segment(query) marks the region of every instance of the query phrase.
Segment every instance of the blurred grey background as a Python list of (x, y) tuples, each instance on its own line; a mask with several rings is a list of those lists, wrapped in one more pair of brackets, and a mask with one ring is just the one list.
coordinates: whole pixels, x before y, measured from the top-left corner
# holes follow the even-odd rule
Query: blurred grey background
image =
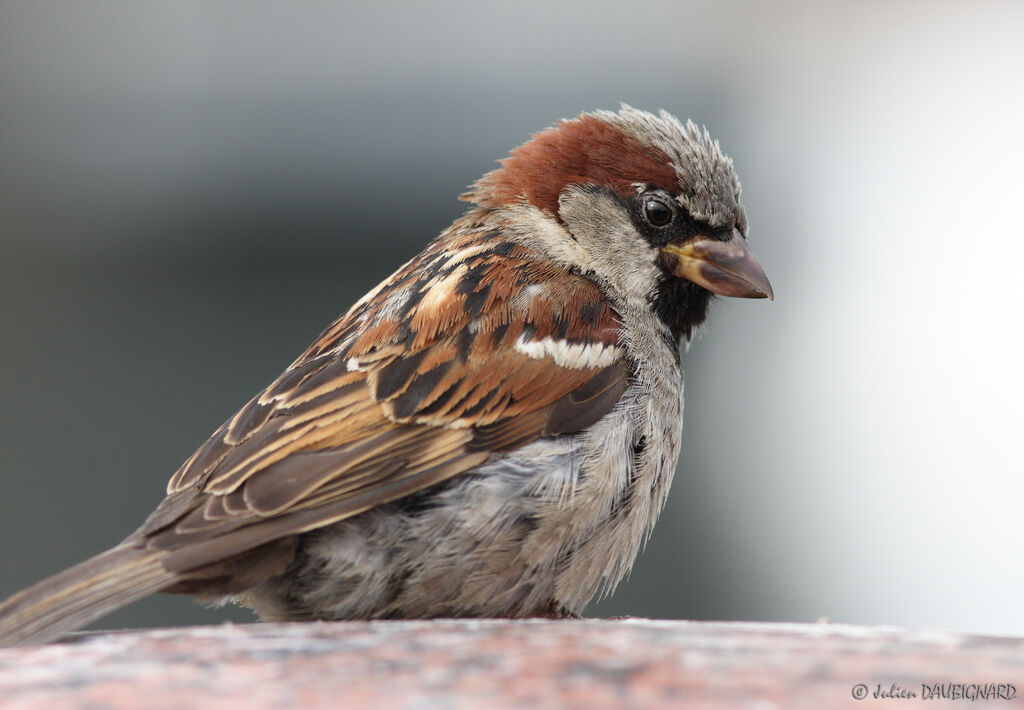
[[(499, 3), (39, 2), (4, 0), (0, 16), (0, 597), (109, 546), (134, 529), (161, 497), (166, 479), (207, 435), (290, 362), (322, 328), (462, 212), (458, 192), (531, 133), (581, 111), (627, 103), (705, 122), (737, 162), (752, 227), (751, 240), (777, 291), (776, 302), (719, 302), (707, 335), (687, 352), (687, 413), (682, 460), (666, 512), (630, 579), (589, 613), (683, 618), (810, 621), (818, 619), (1024, 634), (1021, 404), (1024, 399), (1021, 205), (1024, 5), (1019, 3), (661, 2), (536, 2)], [(205, 610), (185, 599), (161, 595), (100, 622), (105, 627), (250, 619), (243, 609)]]

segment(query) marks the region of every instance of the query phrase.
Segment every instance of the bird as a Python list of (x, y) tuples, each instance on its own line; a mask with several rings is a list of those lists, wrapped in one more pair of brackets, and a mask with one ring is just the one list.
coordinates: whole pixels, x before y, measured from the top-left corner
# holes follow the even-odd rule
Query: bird
[(715, 297), (774, 298), (771, 284), (748, 246), (748, 223), (734, 166), (704, 126), (622, 105), (619, 110), (584, 112), (533, 135), (459, 196), (471, 206), (433, 241), (326, 328), (286, 370), (218, 429), (169, 479), (166, 496), (137, 530), (116, 546), (0, 602), (0, 646), (46, 643), (156, 591), (187, 594), (204, 603), (234, 603), (251, 608), (262, 620), (575, 617), (598, 592), (609, 593), (627, 573), (664, 505), (680, 452), (683, 409), (681, 351), (700, 331)]

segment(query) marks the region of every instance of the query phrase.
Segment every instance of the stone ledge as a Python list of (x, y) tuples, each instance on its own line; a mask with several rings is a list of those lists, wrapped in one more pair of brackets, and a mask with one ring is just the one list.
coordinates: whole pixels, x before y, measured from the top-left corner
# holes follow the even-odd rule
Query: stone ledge
[[(231, 625), (76, 635), (67, 642), (32, 648), (0, 649), (0, 707), (4, 710), (58, 710), (62, 708), (264, 710), (276, 709), (507, 708), (755, 708), (980, 707), (965, 699), (922, 699), (922, 683), (1002, 683), (1016, 686), (1015, 699), (976, 699), (983, 707), (1021, 707), (1024, 699), (1024, 639), (974, 636), (945, 632), (823, 624), (720, 623), (629, 619), (566, 621), (452, 620)], [(918, 694), (912, 699), (874, 699), (877, 686), (888, 692), (894, 686)], [(865, 700), (854, 700), (853, 687), (862, 682), (869, 689)]]

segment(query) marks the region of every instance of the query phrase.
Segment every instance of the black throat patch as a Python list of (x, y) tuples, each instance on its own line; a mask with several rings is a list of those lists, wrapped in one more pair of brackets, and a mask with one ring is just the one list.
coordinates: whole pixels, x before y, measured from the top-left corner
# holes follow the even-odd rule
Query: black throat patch
[(695, 331), (706, 319), (713, 294), (702, 287), (688, 281), (663, 274), (651, 303), (652, 310), (669, 329), (674, 340), (673, 344), (677, 349), (682, 339), (690, 339)]

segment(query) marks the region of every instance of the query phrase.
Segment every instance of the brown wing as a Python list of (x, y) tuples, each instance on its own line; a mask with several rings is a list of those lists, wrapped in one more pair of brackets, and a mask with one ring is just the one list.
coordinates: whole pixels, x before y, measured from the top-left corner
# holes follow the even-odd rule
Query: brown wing
[(320, 527), (410, 494), (479, 466), (493, 455), (543, 437), (581, 430), (605, 416), (626, 390), (629, 370), (617, 341), (620, 322), (593, 282), (553, 269), (524, 249), (491, 236), (483, 244), (443, 237), (332, 326), (270, 386), (227, 422), (170, 480), (167, 498), (137, 533), (150, 547), (172, 551), (164, 564), (182, 573), (286, 536)]

